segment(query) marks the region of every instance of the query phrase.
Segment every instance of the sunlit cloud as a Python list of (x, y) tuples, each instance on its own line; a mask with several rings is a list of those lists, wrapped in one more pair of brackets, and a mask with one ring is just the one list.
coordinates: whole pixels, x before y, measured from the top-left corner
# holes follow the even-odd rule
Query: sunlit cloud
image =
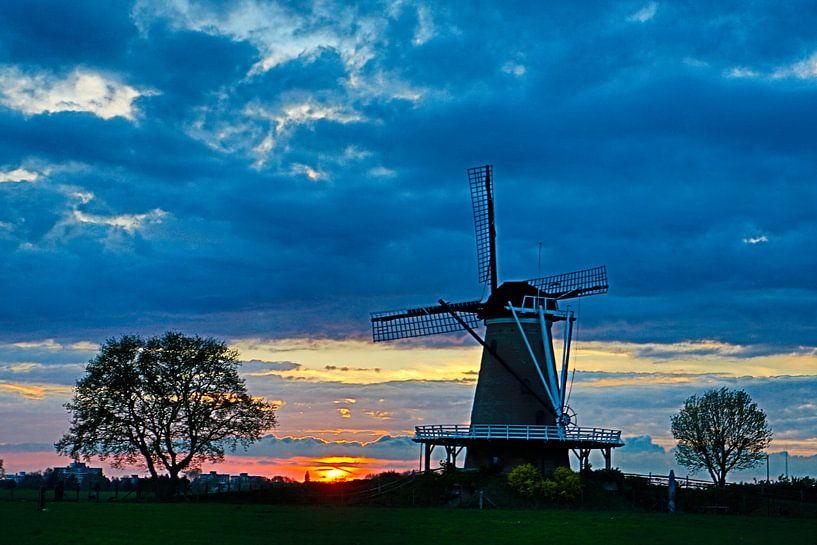
[[(230, 343), (243, 357), (267, 361), (292, 360), (299, 362), (300, 368), (280, 371), (280, 376), (316, 380), (330, 380), (343, 382), (368, 384), (396, 380), (424, 379), (429, 380), (458, 380), (463, 378), (463, 372), (471, 370), (478, 366), (481, 350), (476, 346), (427, 349), (408, 345), (374, 345), (369, 341), (346, 340), (339, 341), (331, 340), (289, 339), (274, 340), (252, 339), (236, 339)], [(338, 362), (355, 362), (354, 366)]]
[(758, 78), (764, 75), (752, 69), (747, 67), (740, 66), (738, 67), (734, 67), (730, 69), (726, 72), (726, 76), (730, 78), (740, 79), (743, 78)]
[(422, 45), (429, 41), (436, 35), (436, 31), (430, 8), (424, 4), (417, 7), (417, 23), (412, 41), (413, 44), (417, 46)]
[(294, 163), (291, 168), (291, 171), (293, 174), (306, 176), (309, 180), (313, 181), (317, 181), (322, 179), (326, 177), (325, 173), (320, 172), (309, 166), (304, 164)]
[(779, 66), (769, 71), (763, 71), (744, 66), (733, 67), (726, 72), (726, 76), (732, 78), (739, 78), (775, 80), (797, 79), (795, 80), (811, 80), (817, 78), (817, 52), (807, 58), (785, 65)]
[(373, 418), (387, 420), (392, 419), (393, 413), (389, 411), (373, 410), (367, 410), (369, 411), (364, 411), (364, 415), (365, 414)]
[(732, 376), (750, 375), (760, 377), (774, 376), (783, 374), (800, 375), (817, 375), (817, 355), (812, 347), (803, 347), (799, 349), (781, 349), (768, 346), (740, 345), (708, 340), (671, 343), (638, 343), (587, 341), (580, 342), (574, 360), (574, 367), (584, 370), (648, 372), (699, 373), (721, 373)]
[(313, 123), (317, 121), (329, 121), (344, 124), (362, 121), (363, 117), (360, 113), (354, 110), (340, 105), (324, 104), (311, 100), (301, 102), (291, 103), (283, 106), (277, 111), (272, 111), (266, 107), (259, 105), (248, 105), (244, 112), (250, 116), (266, 119), (273, 121), (277, 134), (294, 125), (299, 125)]
[(768, 242), (769, 238), (765, 235), (758, 235), (760, 236), (747, 237), (743, 238), (743, 242), (747, 244), (754, 245)]
[(92, 192), (84, 191), (75, 191), (71, 193), (71, 196), (77, 199), (82, 204), (88, 204), (94, 198), (94, 194)]
[(26, 341), (22, 342), (12, 343), (12, 345), (18, 348), (29, 349), (61, 350), (64, 348), (62, 344), (58, 343), (53, 339), (47, 339), (39, 341)]
[(391, 169), (381, 166), (372, 167), (368, 172), (370, 175), (378, 178), (390, 178), (396, 176), (397, 172)]
[(78, 210), (74, 210), (71, 217), (78, 223), (107, 226), (120, 229), (128, 233), (133, 233), (141, 229), (148, 224), (154, 224), (161, 223), (162, 219), (168, 214), (165, 211), (157, 208), (146, 213), (138, 214), (124, 214), (107, 216), (84, 213)]
[[(24, 341), (12, 343), (4, 346), (11, 346), (22, 349), (29, 349), (55, 351), (73, 350), (78, 351), (92, 351), (98, 349), (99, 345), (88, 341), (81, 341), (70, 343), (62, 343), (58, 342), (54, 339), (44, 339), (37, 341)], [(0, 345), (1, 349), (4, 345)]]
[(374, 56), (376, 44), (382, 39), (382, 18), (369, 17), (332, 4), (314, 3), (309, 10), (290, 10), (276, 3), (258, 2), (250, 0), (218, 7), (202, 2), (167, 3), (150, 0), (139, 0), (132, 10), (138, 26), (145, 32), (156, 19), (168, 20), (173, 27), (228, 37), (236, 41), (248, 42), (256, 48), (261, 58), (249, 69), (248, 76), (262, 74), (291, 61), (312, 62), (325, 50), (336, 50), (348, 72), (360, 71)]
[(108, 76), (79, 67), (63, 77), (47, 71), (25, 72), (14, 66), (1, 66), (0, 71), (0, 105), (19, 111), (27, 115), (50, 114), (62, 112), (87, 112), (106, 120), (116, 117), (121, 117), (133, 121), (138, 113), (135, 102), (139, 97), (155, 94), (154, 91), (140, 90)]
[(6, 171), (0, 169), (0, 183), (9, 183), (36, 182), (40, 177), (40, 173), (20, 167)]
[(501, 69), (504, 73), (513, 75), (519, 77), (525, 75), (526, 71), (526, 67), (522, 64), (511, 61), (508, 61), (503, 65)]
[[(299, 361), (300, 367), (276, 373), (284, 377), (366, 384), (398, 380), (475, 380), (475, 373), (479, 367), (481, 348), (473, 345), (434, 347), (415, 346), (410, 343), (381, 344), (352, 340), (319, 340), (291, 339), (272, 341), (257, 339), (241, 339), (230, 343), (243, 355), (263, 360), (292, 359)], [(780, 374), (811, 375), (817, 373), (817, 355), (814, 348), (784, 349), (759, 345), (738, 345), (712, 340), (699, 340), (670, 343), (638, 343), (595, 341), (577, 341), (571, 363), (579, 370), (685, 373), (722, 373), (729, 375), (775, 376)], [(334, 363), (356, 361), (354, 366)], [(562, 349), (558, 341), (555, 349)]]
[(352, 414), (350, 409), (345, 407), (342, 407), (337, 409), (338, 412), (342, 418), (351, 418)]
[(627, 17), (627, 21), (632, 22), (644, 23), (654, 18), (658, 10), (659, 6), (657, 2), (649, 2), (648, 4)]
[(585, 377), (583, 373), (579, 373), (572, 378), (578, 379), (577, 384), (584, 388), (601, 388), (627, 386), (637, 386), (679, 384), (683, 383), (689, 384), (696, 383), (700, 376), (694, 375), (672, 374), (668, 373), (664, 374), (656, 374), (640, 373), (628, 375), (594, 376)]
[(370, 74), (352, 74), (346, 83), (347, 90), (352, 96), (361, 100), (367, 101), (373, 97), (386, 97), (393, 100), (406, 101), (413, 103), (419, 103), (422, 98), (433, 93), (426, 87), (418, 86), (404, 79), (397, 70), (376, 69)]
[(14, 393), (27, 400), (33, 400), (38, 401), (43, 400), (47, 397), (55, 395), (58, 396), (68, 396), (74, 389), (69, 386), (65, 386), (49, 384), (28, 384), (0, 382), (0, 392)]
[[(188, 133), (193, 137), (202, 141), (212, 148), (222, 152), (231, 153), (242, 151), (250, 153), (255, 159), (253, 166), (257, 169), (265, 168), (270, 155), (279, 148), (281, 143), (286, 143), (296, 128), (302, 126), (313, 128), (315, 124), (323, 122), (342, 124), (358, 123), (366, 121), (365, 116), (344, 101), (343, 97), (335, 97), (334, 103), (326, 99), (319, 101), (313, 98), (281, 99), (281, 104), (268, 104), (257, 101), (248, 102), (235, 115), (231, 114), (223, 119), (224, 111), (200, 108), (198, 117), (188, 128)], [(305, 175), (313, 181), (325, 178), (326, 174), (310, 166), (297, 163), (290, 169), (290, 173)]]
[(796, 62), (790, 65), (777, 68), (772, 72), (771, 77), (776, 79), (785, 78), (794, 78), (804, 80), (814, 79), (817, 78), (817, 53), (813, 53), (810, 57)]

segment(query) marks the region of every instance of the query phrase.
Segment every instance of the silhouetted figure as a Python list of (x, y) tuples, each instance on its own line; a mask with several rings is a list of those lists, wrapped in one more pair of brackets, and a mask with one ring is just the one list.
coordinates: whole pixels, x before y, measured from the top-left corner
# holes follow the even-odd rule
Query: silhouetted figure
[(674, 472), (671, 468), (669, 473), (668, 486), (668, 511), (671, 513), (675, 513), (676, 509), (676, 502), (677, 484)]
[(94, 499), (97, 503), (100, 500), (101, 484), (98, 480), (93, 487), (94, 495)]
[(64, 500), (64, 495), (65, 489), (64, 482), (61, 480), (56, 483), (54, 490), (54, 502), (60, 502)]
[(38, 494), (37, 509), (38, 511), (42, 511), (45, 509), (46, 497), (46, 489), (44, 485), (40, 486)]

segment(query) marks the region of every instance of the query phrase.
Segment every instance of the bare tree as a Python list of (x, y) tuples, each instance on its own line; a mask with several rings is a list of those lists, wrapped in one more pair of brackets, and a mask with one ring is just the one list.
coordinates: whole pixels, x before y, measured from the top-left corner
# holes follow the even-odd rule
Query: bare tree
[(124, 336), (107, 340), (95, 358), (88, 363), (85, 376), (78, 381), (72, 401), (64, 406), (72, 415), (71, 427), (55, 446), (58, 452), (75, 457), (110, 459), (116, 468), (126, 464), (144, 465), (153, 478), (165, 473), (170, 479), (174, 490), (181, 472), (198, 467), (203, 461), (216, 462), (223, 460), (226, 448), (246, 447), (276, 425), (274, 406), (247, 393), (244, 381), (238, 373), (238, 353), (219, 340), (169, 332), (160, 337)]
[(692, 470), (707, 469), (716, 486), (724, 486), (728, 472), (757, 466), (765, 457), (764, 451), (769, 445), (773, 435), (767, 423), (765, 414), (745, 391), (722, 388), (707, 391), (702, 396), (694, 395), (686, 400), (682, 409), (670, 419), (673, 437), (679, 442), (674, 455), (680, 464)]

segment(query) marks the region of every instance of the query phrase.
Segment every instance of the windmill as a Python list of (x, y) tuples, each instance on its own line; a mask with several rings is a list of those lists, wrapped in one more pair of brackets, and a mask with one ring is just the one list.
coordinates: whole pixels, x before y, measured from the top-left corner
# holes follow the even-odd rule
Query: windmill
[[(438, 305), (375, 313), (371, 315), (374, 342), (466, 331), (484, 347), (469, 425), (431, 425), (416, 427), (415, 441), (424, 446), (426, 472), (430, 469), (430, 458), (435, 447), (442, 446), (446, 452), (446, 467), (455, 468), (458, 454), (467, 447), (466, 468), (491, 467), (506, 472), (521, 463), (532, 462), (544, 471), (569, 464), (569, 450), (578, 456), (580, 467), (587, 467), (590, 452), (596, 448), (604, 454), (606, 468), (611, 466), (611, 449), (622, 445), (620, 431), (598, 428), (581, 428), (576, 425), (574, 412), (568, 407), (567, 384), (570, 349), (576, 317), (570, 306), (559, 306), (572, 299), (606, 293), (608, 288), (605, 266), (521, 281), (498, 282), (492, 166), (487, 165), (467, 169), (473, 208), (477, 248), (479, 280), (490, 288), (486, 299), (452, 303), (439, 298)], [(562, 327), (562, 353), (558, 362), (554, 347), (554, 336), (557, 323)], [(486, 327), (484, 339), (475, 331), (484, 323)]]

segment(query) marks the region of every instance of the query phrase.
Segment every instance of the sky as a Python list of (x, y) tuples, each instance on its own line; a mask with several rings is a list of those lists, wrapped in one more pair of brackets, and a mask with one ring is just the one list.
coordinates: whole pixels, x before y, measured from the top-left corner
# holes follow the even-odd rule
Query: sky
[(341, 464), (353, 475), (418, 466), (418, 448), (409, 440), (415, 424), (467, 423), (481, 352), (472, 340), (456, 335), (373, 345), (368, 321), (370, 312), (481, 297), (466, 168), (491, 163), (494, 169), (500, 280), (523, 279), (607, 264), (610, 293), (578, 301), (572, 401), (580, 425), (621, 429), (627, 445), (615, 453), (613, 464), (633, 473), (674, 469), (669, 419), (688, 396), (721, 386), (744, 388), (767, 413), (774, 433), (772, 475), (783, 473), (784, 450), (792, 473), (817, 475), (817, 154), (817, 37), (817, 11), (808, 1), (779, 4), (732, 2), (358, 2), (194, 1), (76, 2), (8, 0), (0, 3), (0, 454), (10, 472), (66, 464), (51, 447), (69, 425), (63, 405), (102, 341), (123, 334), (155, 335), (170, 330), (221, 338), (240, 351), (249, 390), (278, 404), (279, 427), (247, 451), (234, 453), (218, 469), (296, 476)]

